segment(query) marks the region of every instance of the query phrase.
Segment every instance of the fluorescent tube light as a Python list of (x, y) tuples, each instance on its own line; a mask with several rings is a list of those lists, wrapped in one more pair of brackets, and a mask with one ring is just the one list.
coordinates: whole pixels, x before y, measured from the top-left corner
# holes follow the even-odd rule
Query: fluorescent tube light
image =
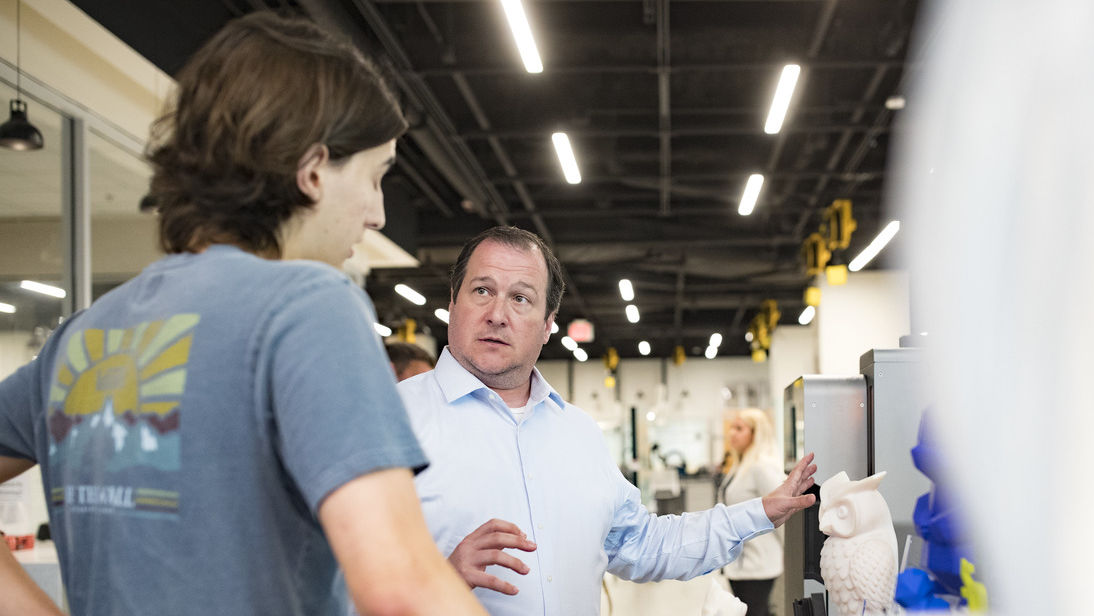
[(500, 0), (519, 52), (528, 73), (542, 73), (543, 65), (530, 28), (521, 0)]
[(568, 136), (562, 132), (557, 132), (552, 134), (552, 140), (564, 174), (566, 181), (571, 184), (577, 184), (581, 182), (581, 176)]
[(709, 346), (717, 348), (722, 342), (723, 338), (720, 333), (715, 333), (711, 335), (709, 342)]
[(754, 208), (764, 181), (764, 176), (761, 174), (751, 174), (748, 179), (739, 204), (738, 213), (743, 216), (750, 215)]
[(65, 290), (55, 286), (24, 279), (20, 284), (21, 288), (26, 290), (58, 298), (65, 298), (67, 294)]
[(588, 358), (586, 351), (580, 348), (574, 348), (573, 353), (574, 357), (580, 362), (585, 362)]
[(560, 341), (564, 347), (568, 350), (573, 351), (578, 348), (578, 343), (568, 336), (563, 336)]
[(816, 312), (815, 307), (811, 306), (807, 306), (802, 312), (799, 317), (798, 321), (800, 325), (809, 325), (815, 316)]
[(621, 279), (619, 282), (619, 288), (622, 299), (627, 302), (633, 301), (634, 295), (633, 285), (629, 279)]
[(900, 221), (891, 221), (865, 249), (857, 256), (852, 260), (848, 267), (851, 272), (856, 272), (860, 270), (879, 254), (879, 253), (892, 239), (896, 235), (900, 228)]
[(439, 308), (434, 311), (435, 316), (440, 320), (446, 324), (450, 323), (449, 322), (449, 312), (445, 309)]
[(382, 337), (387, 337), (392, 334), (392, 330), (389, 328), (379, 323), (374, 323), (373, 325), (376, 332)]
[(0, 302), (0, 313), (7, 313), (11, 314), (16, 312), (15, 306), (6, 303)]
[(416, 291), (408, 286), (402, 283), (395, 285), (394, 290), (403, 297), (415, 304), (420, 306), (426, 304), (426, 298)]
[(651, 351), (651, 347), (648, 341), (643, 340), (639, 342), (638, 346), (639, 352), (642, 356), (648, 356)]
[(780, 77), (765, 124), (764, 131), (768, 134), (777, 134), (781, 129), (801, 70), (799, 65), (793, 64), (788, 64), (782, 70)]
[(705, 353), (705, 357), (708, 359), (714, 359), (717, 355), (718, 351), (717, 347), (713, 346), (707, 346)]
[(639, 322), (640, 318), (639, 312), (637, 307), (633, 304), (628, 304), (625, 309), (626, 315), (629, 322), (634, 323)]

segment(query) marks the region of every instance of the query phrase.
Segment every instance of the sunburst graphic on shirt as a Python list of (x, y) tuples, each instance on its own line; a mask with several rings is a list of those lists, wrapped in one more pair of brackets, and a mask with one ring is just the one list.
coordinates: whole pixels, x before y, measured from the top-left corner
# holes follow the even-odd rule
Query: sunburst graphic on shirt
[(142, 323), (129, 329), (89, 329), (73, 333), (58, 359), (49, 399), (50, 456), (55, 462), (72, 466), (92, 460), (108, 460), (105, 470), (114, 471), (135, 466), (146, 466), (161, 470), (177, 470), (179, 466), (180, 403), (185, 389), (187, 368), (194, 330), (201, 318), (195, 314), (179, 314), (163, 320)]

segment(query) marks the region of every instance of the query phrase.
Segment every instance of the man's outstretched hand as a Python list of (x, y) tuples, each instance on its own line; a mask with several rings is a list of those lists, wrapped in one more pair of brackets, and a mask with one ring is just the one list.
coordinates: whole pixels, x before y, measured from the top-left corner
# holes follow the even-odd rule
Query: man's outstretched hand
[(471, 588), (484, 587), (509, 595), (516, 595), (518, 591), (517, 587), (485, 572), (487, 566), (496, 565), (506, 567), (522, 575), (528, 574), (529, 568), (520, 560), (502, 551), (508, 548), (514, 548), (529, 552), (535, 551), (536, 547), (515, 524), (495, 518), (487, 522), (465, 537), (457, 546), (448, 559), (460, 576)]
[(786, 522), (791, 515), (812, 505), (815, 501), (815, 496), (811, 494), (802, 494), (814, 484), (813, 474), (817, 471), (817, 466), (813, 464), (814, 454), (810, 453), (802, 458), (794, 468), (786, 480), (778, 487), (762, 499), (764, 511), (776, 529)]

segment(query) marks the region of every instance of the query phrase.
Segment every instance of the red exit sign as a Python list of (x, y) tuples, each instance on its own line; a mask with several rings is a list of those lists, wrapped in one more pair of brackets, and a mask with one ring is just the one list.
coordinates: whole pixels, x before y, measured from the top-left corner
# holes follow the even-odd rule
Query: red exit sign
[(589, 321), (584, 319), (575, 319), (569, 323), (566, 334), (576, 342), (581, 343), (586, 343), (593, 342), (595, 337), (594, 328), (593, 324)]

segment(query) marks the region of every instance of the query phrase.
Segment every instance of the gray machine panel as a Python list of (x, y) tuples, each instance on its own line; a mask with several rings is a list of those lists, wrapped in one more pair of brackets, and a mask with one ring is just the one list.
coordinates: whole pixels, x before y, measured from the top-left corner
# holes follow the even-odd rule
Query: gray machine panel
[[(841, 471), (846, 471), (852, 479), (865, 478), (868, 467), (867, 397), (866, 380), (862, 375), (844, 376), (804, 375), (784, 390), (785, 447), (787, 471), (802, 456), (810, 452), (815, 453), (818, 469), (815, 475), (818, 484)], [(785, 562), (785, 606), (791, 606), (794, 600), (824, 591), (819, 572), (819, 550), (824, 537), (819, 531), (817, 517), (818, 505), (789, 519), (785, 526), (784, 558)]]
[(917, 442), (918, 428), (924, 409), (928, 403), (923, 375), (922, 350), (914, 348), (872, 349), (860, 357), (860, 369), (866, 380), (869, 397), (869, 418), (872, 429), (872, 447), (869, 473), (886, 471), (887, 475), (879, 488), (889, 507), (901, 550), (907, 534), (914, 534), (913, 513), (916, 499), (931, 488), (929, 480), (913, 466), (910, 452)]
[(817, 472), (815, 476), (818, 484), (841, 471), (846, 471), (853, 481), (867, 476), (868, 464), (867, 450), (868, 442), (866, 402), (867, 398), (866, 380), (860, 375), (846, 376), (804, 375), (784, 390), (784, 428), (787, 442), (785, 446), (787, 471), (802, 456), (810, 452), (816, 453)]

